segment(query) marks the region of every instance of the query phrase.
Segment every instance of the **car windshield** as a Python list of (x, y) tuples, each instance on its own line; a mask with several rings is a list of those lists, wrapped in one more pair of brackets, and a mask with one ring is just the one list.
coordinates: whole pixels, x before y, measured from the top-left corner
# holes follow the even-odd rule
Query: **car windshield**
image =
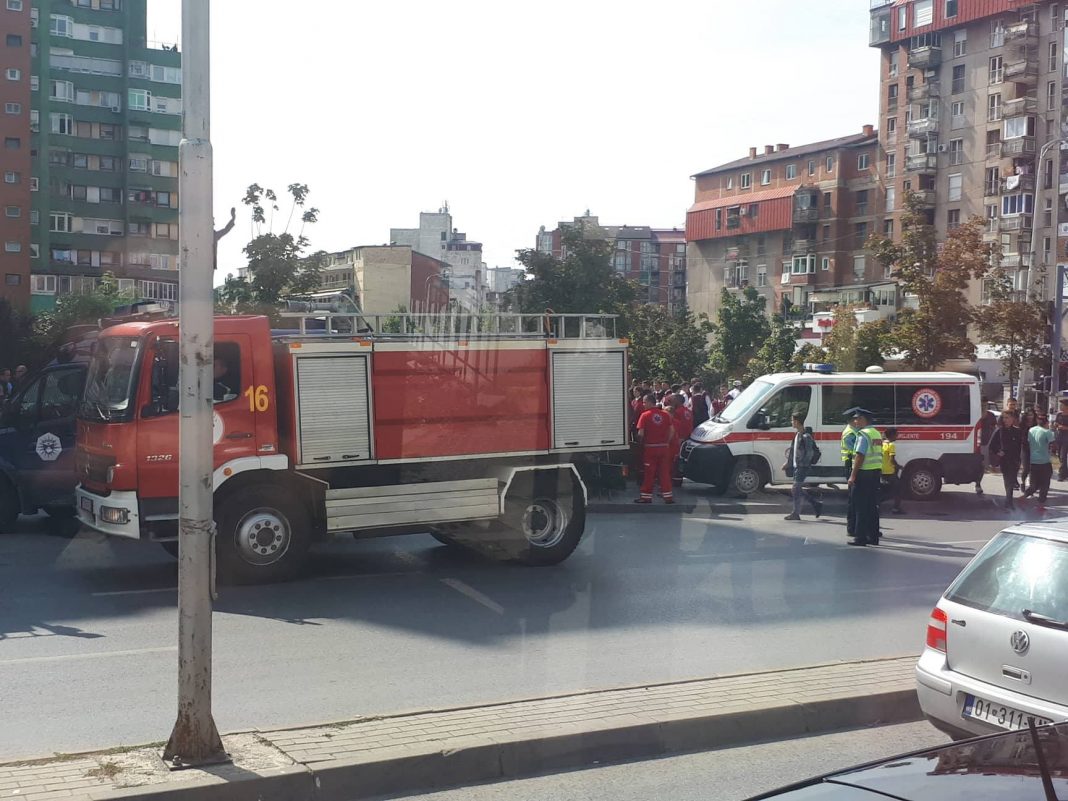
[(769, 390), (773, 385), (769, 381), (757, 380), (750, 385), (715, 418), (720, 422), (733, 422), (746, 417), (755, 411), (761, 401), (766, 397)]
[(1024, 620), (1024, 609), (1059, 621), (1068, 620), (1068, 543), (1005, 531), (997, 537), (963, 572), (946, 593), (948, 600), (988, 612)]
[(98, 340), (89, 368), (83, 398), (78, 414), (82, 419), (113, 422), (129, 419), (132, 415), (140, 348), (140, 339), (135, 337), (109, 337)]

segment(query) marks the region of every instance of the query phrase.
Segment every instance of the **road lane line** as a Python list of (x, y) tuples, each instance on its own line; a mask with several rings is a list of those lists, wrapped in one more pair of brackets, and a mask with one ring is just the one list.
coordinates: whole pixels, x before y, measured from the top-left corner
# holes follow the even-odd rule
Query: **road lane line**
[(170, 587), (166, 588), (160, 588), (133, 590), (95, 592), (89, 594), (95, 597), (126, 596), (127, 595), (137, 595), (168, 592), (177, 592), (177, 587)]
[(448, 579), (440, 579), (442, 583), (499, 615), (504, 615), (504, 608), (490, 598), (464, 582), (456, 579), (446, 578)]
[(318, 577), (318, 580), (342, 580), (372, 578), (387, 577), (396, 577), (413, 575), (417, 575), (416, 571), (407, 570), (405, 571), (400, 571), (376, 573), (333, 575)]
[(92, 652), (81, 654), (68, 654), (49, 656), (29, 657), (0, 660), (0, 666), (7, 665), (76, 660), (81, 659), (92, 659), (125, 656), (132, 656), (161, 653), (177, 653), (177, 646), (163, 646), (159, 647), (116, 651)]

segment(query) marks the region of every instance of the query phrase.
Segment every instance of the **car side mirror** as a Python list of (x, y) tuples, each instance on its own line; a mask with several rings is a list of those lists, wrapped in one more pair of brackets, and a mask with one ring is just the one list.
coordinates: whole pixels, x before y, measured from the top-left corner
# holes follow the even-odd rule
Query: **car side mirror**
[(770, 426), (768, 420), (767, 414), (764, 410), (760, 410), (753, 415), (748, 424), (749, 429), (769, 430)]

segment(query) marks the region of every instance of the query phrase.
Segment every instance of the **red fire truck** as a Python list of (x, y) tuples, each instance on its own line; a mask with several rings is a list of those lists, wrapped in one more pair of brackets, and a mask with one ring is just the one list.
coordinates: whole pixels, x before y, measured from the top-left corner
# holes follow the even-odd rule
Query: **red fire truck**
[[(556, 564), (572, 553), (584, 530), (586, 491), (577, 464), (627, 447), (626, 340), (615, 337), (615, 319), (607, 315), (351, 315), (310, 313), (282, 315), (299, 318), (299, 329), (273, 333), (266, 316), (217, 317), (214, 334), (214, 508), (217, 564), (221, 575), (236, 582), (272, 581), (292, 576), (315, 541), (343, 531), (366, 537), (429, 531), (443, 541), (480, 545), (531, 565)], [(105, 534), (160, 542), (173, 553), (176, 549), (178, 506), (178, 329), (176, 320), (121, 323), (102, 332), (98, 339), (78, 416), (78, 512), (83, 523)]]

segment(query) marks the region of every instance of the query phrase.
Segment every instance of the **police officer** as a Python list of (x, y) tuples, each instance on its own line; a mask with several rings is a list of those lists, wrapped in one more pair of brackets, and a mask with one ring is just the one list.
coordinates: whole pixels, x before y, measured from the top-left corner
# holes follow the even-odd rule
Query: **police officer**
[(649, 392), (644, 399), (644, 410), (637, 422), (637, 435), (642, 445), (643, 477), (639, 498), (634, 501), (640, 504), (651, 504), (654, 482), (659, 478), (660, 489), (666, 504), (674, 504), (671, 477), (672, 465), (678, 450), (678, 441), (674, 422), (671, 413), (657, 407), (656, 394)]
[[(854, 415), (860, 407), (854, 407), (843, 413), (848, 421), (842, 432), (840, 448), (845, 475), (848, 481), (852, 471), (854, 452), (858, 429), (853, 423)], [(855, 508), (852, 485), (848, 491), (847, 511), (847, 535), (852, 537), (855, 529)]]
[(847, 544), (859, 546), (877, 545), (879, 541), (879, 494), (882, 465), (882, 436), (872, 425), (872, 413), (858, 407), (852, 410), (852, 423), (856, 433), (849, 483), (854, 510), (855, 520), (852, 537)]

